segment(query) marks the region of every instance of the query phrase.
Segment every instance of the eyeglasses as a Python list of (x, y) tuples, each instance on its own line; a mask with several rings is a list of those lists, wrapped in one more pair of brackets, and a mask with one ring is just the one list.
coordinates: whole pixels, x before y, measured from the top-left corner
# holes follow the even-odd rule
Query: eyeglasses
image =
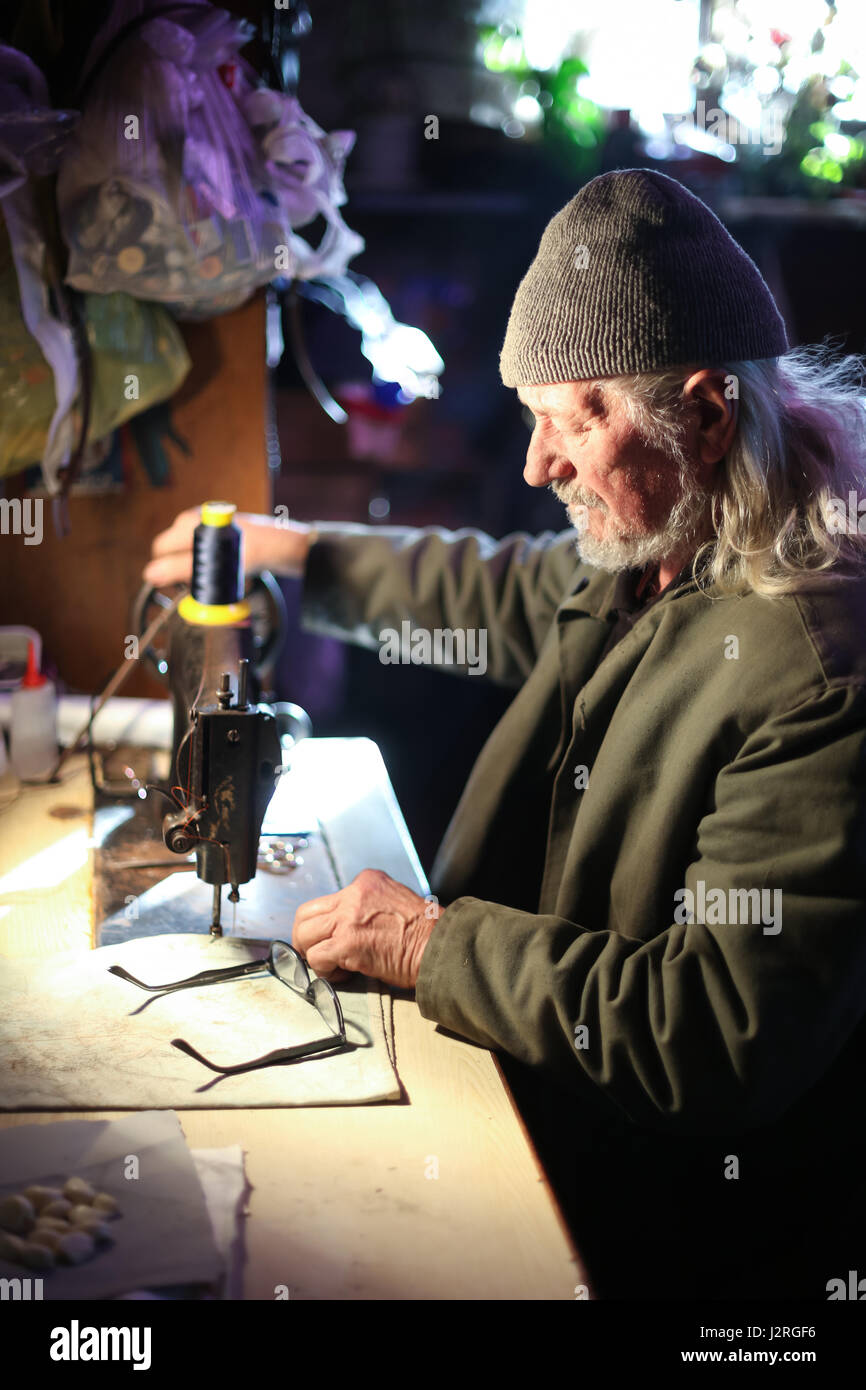
[(339, 1000), (331, 985), (323, 979), (312, 979), (305, 961), (288, 942), (273, 940), (268, 956), (237, 966), (207, 970), (181, 980), (159, 985), (145, 984), (118, 965), (109, 966), (109, 972), (148, 992), (167, 993), (186, 988), (203, 986), (259, 973), (265, 968), (281, 982), (315, 1006), (329, 1031), (328, 1037), (274, 1051), (245, 1064), (225, 1067), (212, 1063), (183, 1039), (173, 1039), (172, 1044), (217, 1073), (232, 1074), (346, 1046), (347, 1041), (344, 1018)]

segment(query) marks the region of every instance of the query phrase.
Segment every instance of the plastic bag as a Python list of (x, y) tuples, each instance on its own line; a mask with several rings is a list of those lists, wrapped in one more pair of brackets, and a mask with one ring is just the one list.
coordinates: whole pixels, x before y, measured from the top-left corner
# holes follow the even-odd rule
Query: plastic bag
[[(54, 491), (58, 470), (66, 461), (81, 431), (78, 360), (71, 328), (52, 313), (48, 282), (57, 274), (43, 227), (45, 219), (34, 179), (51, 171), (71, 125), (74, 113), (51, 111), (43, 76), (26, 56), (12, 49), (0, 47), (0, 475), (9, 475), (41, 461), (47, 485)], [(134, 414), (171, 395), (190, 368), (190, 360), (175, 324), (159, 306), (138, 304), (127, 296), (85, 296), (83, 310), (92, 356), (92, 396), (88, 440), (99, 439)]]
[[(255, 139), (219, 69), (238, 65), (238, 51), (252, 33), (248, 24), (202, 2), (178, 6), (178, 15), (147, 19), (152, 0), (119, 0), (92, 48), (85, 73), (86, 91), (82, 118), (64, 156), (58, 181), (58, 205), (63, 233), (70, 249), (67, 282), (80, 290), (102, 293), (120, 291), (169, 305), (178, 317), (201, 318), (235, 307), (274, 275), (274, 246), (284, 239), (281, 210), (266, 189), (267, 178)], [(144, 19), (111, 50), (110, 42), (131, 19)], [(108, 52), (104, 66), (94, 66)]]
[[(91, 355), (91, 398), (87, 442), (100, 440), (132, 417), (171, 396), (189, 372), (191, 362), (179, 330), (169, 314), (161, 306), (138, 302), (129, 296), (117, 293), (109, 295), (85, 295), (82, 305), (86, 335)], [(5, 222), (0, 215), (0, 476), (14, 474), (40, 461), (47, 486), (54, 492), (57, 480), (44, 461), (57, 403), (54, 373), (22, 316), (18, 279)], [(64, 428), (72, 445), (77, 444), (82, 424), (80, 384), (75, 355), (72, 350), (72, 399), (63, 414)]]
[[(97, 292), (120, 290), (168, 305), (179, 318), (203, 318), (238, 306), (259, 286), (282, 274), (307, 279), (323, 274), (340, 275), (365, 241), (349, 229), (336, 209), (346, 201), (341, 171), (356, 136), (349, 130), (326, 135), (303, 111), (296, 99), (257, 86), (256, 74), (238, 55), (252, 33), (250, 26), (201, 0), (177, 7), (177, 13), (147, 18), (161, 0), (119, 0), (89, 54), (83, 116), (62, 162), (57, 192), (62, 226), (70, 251), (67, 282), (79, 289)], [(313, 248), (294, 230), (321, 214), (328, 225), (319, 247)], [(141, 21), (120, 40), (117, 35), (135, 20)]]
[(92, 359), (92, 393), (88, 441), (100, 439), (137, 414), (170, 397), (185, 378), (192, 364), (180, 332), (168, 312), (159, 305), (137, 301), (128, 295), (117, 292), (109, 295), (84, 295), (85, 326)]
[(5, 222), (0, 216), (0, 475), (13, 474), (42, 459), (56, 403), (53, 371), (22, 317), (18, 281)]
[[(9, 475), (40, 462), (48, 490), (57, 492), (60, 472), (80, 438), (82, 423), (78, 353), (70, 323), (59, 320), (53, 308), (65, 306), (50, 232), (54, 230), (49, 199), (50, 183), (39, 181), (52, 172), (73, 124), (76, 113), (51, 110), (45, 79), (28, 57), (11, 48), (0, 46), (0, 475)], [(91, 397), (87, 441), (101, 439), (125, 420), (172, 395), (192, 365), (177, 327), (164, 309), (119, 295), (84, 296), (81, 310), (91, 355)]]
[[(343, 275), (349, 260), (364, 249), (365, 241), (345, 224), (337, 209), (347, 201), (342, 179), (344, 163), (355, 142), (355, 133), (346, 129), (327, 134), (304, 112), (297, 99), (262, 87), (239, 95), (239, 104), (260, 142), (270, 182), (286, 220), (285, 259), (276, 256), (276, 269), (282, 274), (301, 279)], [(327, 227), (316, 249), (294, 231), (322, 215)]]
[(59, 273), (43, 234), (33, 181), (51, 172), (74, 119), (74, 112), (52, 111), (44, 77), (30, 59), (14, 49), (0, 45), (0, 197), (4, 229), (0, 260), (0, 291), (4, 311), (0, 334), (3, 368), (0, 378), (5, 417), (0, 432), (0, 472), (15, 471), (24, 465), (21, 453), (34, 447), (28, 433), (33, 423), (27, 419), (29, 388), (40, 398), (37, 409), (42, 411), (47, 391), (53, 398), (39, 455), (50, 488), (56, 487), (57, 473), (70, 456), (74, 435), (70, 412), (75, 393), (77, 366), (72, 330), (55, 316), (49, 298), (49, 283), (59, 283)]

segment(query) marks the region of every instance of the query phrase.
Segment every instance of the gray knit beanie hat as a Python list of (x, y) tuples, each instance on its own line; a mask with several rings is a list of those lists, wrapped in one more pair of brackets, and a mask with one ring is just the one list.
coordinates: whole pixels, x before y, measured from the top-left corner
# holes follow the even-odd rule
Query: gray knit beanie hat
[(500, 358), (501, 378), (507, 387), (598, 378), (695, 362), (711, 364), (779, 356), (789, 350), (784, 325), (772, 295), (754, 263), (701, 200), (671, 177), (649, 170), (632, 169), (607, 173), (592, 180), (547, 224), (534, 261), (517, 289)]

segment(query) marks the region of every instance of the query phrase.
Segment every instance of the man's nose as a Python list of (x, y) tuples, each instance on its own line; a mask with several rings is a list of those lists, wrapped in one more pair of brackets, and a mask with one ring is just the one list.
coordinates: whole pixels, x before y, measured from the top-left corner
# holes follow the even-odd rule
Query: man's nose
[(545, 487), (555, 480), (572, 478), (575, 474), (575, 469), (568, 459), (553, 446), (539, 438), (537, 429), (533, 434), (528, 447), (526, 463), (523, 476), (526, 482), (532, 487)]

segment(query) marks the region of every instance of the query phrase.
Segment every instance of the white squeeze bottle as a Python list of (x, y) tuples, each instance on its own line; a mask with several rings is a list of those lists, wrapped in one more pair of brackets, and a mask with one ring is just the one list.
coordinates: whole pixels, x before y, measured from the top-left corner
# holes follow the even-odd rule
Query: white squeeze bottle
[(19, 687), (12, 692), (10, 716), (10, 760), (15, 771), (21, 779), (37, 779), (48, 776), (56, 763), (58, 754), (57, 733), (57, 703), (55, 685), (39, 672), (36, 665), (34, 644), (31, 640), (28, 645), (28, 658), (27, 669)]

